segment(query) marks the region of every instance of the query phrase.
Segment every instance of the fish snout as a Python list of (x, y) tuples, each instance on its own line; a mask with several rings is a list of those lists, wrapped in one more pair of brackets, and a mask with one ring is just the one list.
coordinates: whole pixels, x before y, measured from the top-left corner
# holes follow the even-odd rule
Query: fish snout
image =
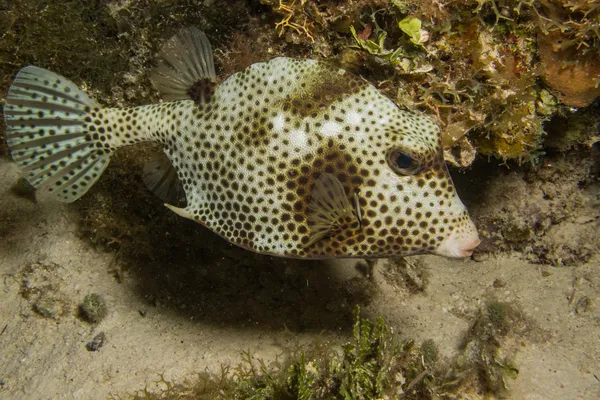
[(458, 229), (455, 229), (440, 245), (433, 253), (439, 255), (451, 258), (463, 258), (471, 256), (474, 250), (481, 242), (476, 228), (473, 222), (469, 219), (466, 224)]

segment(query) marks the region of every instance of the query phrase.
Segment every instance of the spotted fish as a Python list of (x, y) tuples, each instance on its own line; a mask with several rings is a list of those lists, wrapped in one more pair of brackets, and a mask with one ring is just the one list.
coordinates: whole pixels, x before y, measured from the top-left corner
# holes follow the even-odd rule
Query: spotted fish
[(150, 186), (164, 193), (179, 185), (184, 189), (187, 205), (181, 208), (165, 204), (178, 215), (199, 222), (236, 245), (260, 253), (286, 257), (320, 259), (339, 257), (384, 257), (422, 253), (433, 253), (449, 257), (467, 257), (479, 243), (478, 233), (455, 189), (443, 159), (438, 126), (423, 116), (400, 109), (365, 80), (321, 61), (280, 57), (252, 65), (217, 84), (211, 48), (205, 34), (194, 28), (186, 28), (164, 45), (152, 80), (165, 102), (133, 108), (103, 108), (67, 78), (31, 65), (20, 70), (9, 90), (4, 109), (8, 143), (13, 158), (33, 187), (43, 188), (65, 202), (72, 202), (83, 196), (99, 178), (116, 148), (144, 141), (160, 142), (166, 159), (153, 165)]

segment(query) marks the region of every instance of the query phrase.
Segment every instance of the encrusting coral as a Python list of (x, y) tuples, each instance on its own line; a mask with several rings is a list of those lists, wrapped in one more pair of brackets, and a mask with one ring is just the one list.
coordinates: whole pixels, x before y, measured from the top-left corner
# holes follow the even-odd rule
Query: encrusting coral
[[(260, 0), (283, 18), (275, 24), (277, 31), (291, 44), (303, 46), (322, 56), (337, 56), (343, 66), (374, 81), (391, 96), (396, 95), (397, 103), (412, 109), (419, 109), (434, 119), (442, 128), (442, 137), (448, 161), (465, 167), (472, 163), (477, 153), (494, 156), (503, 160), (536, 161), (546, 137), (546, 124), (552, 117), (577, 112), (572, 107), (590, 106), (600, 93), (600, 35), (600, 2), (555, 0), (539, 2), (521, 0), (369, 1), (324, 2)], [(348, 32), (355, 43), (348, 43)], [(361, 54), (348, 55), (357, 51)]]

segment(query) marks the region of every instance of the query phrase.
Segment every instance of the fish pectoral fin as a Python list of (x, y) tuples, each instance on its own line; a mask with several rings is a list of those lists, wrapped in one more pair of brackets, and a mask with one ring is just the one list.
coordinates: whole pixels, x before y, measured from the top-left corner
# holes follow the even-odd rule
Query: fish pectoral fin
[(165, 203), (164, 205), (169, 209), (180, 216), (188, 219), (196, 221), (196, 220), (193, 213), (191, 209), (185, 208), (181, 208)]
[(208, 101), (214, 90), (214, 83), (216, 79), (213, 56), (211, 46), (206, 35), (195, 27), (188, 27), (183, 29), (176, 35), (167, 41), (160, 50), (158, 60), (158, 66), (153, 70), (151, 79), (156, 89), (160, 92), (163, 99), (169, 101), (191, 99), (198, 103)]
[(184, 194), (183, 188), (179, 179), (176, 171), (171, 162), (165, 153), (161, 151), (153, 155), (144, 167), (143, 174), (143, 181), (150, 190), (165, 202), (176, 203), (180, 201)]
[(334, 176), (328, 173), (324, 173), (316, 180), (311, 193), (311, 198), (308, 207), (308, 215), (307, 220), (310, 233), (310, 239), (304, 246), (305, 248), (310, 246), (322, 239), (332, 236), (341, 231), (355, 225), (359, 225), (359, 221), (340, 181)]

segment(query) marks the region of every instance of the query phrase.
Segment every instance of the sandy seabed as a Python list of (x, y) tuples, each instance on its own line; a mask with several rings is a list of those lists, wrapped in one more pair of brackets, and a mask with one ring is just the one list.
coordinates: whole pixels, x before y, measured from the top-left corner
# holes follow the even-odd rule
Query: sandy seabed
[[(352, 300), (359, 300), (367, 317), (382, 316), (398, 335), (419, 340), (434, 339), (444, 357), (452, 356), (486, 298), (515, 303), (535, 325), (534, 332), (517, 339), (519, 347), (515, 361), (519, 370), (518, 378), (509, 382), (511, 399), (596, 399), (600, 397), (600, 255), (594, 255), (583, 266), (555, 267), (529, 263), (518, 253), (504, 253), (462, 261), (430, 256), (409, 257), (407, 262), (427, 272), (428, 283), (424, 291), (412, 291), (391, 275), (387, 260), (379, 260), (367, 277), (359, 259), (295, 264), (274, 258), (265, 274), (246, 266), (238, 270), (230, 265), (222, 279), (228, 285), (204, 285), (198, 303), (178, 302), (173, 294), (157, 297), (156, 291), (170, 275), (169, 271), (154, 275), (144, 272), (144, 265), (129, 265), (127, 272), (115, 273), (116, 253), (93, 247), (79, 230), (80, 216), (75, 207), (41, 198), (37, 203), (15, 196), (10, 188), (20, 176), (15, 164), (2, 160), (0, 167), (0, 270), (2, 277), (0, 295), (0, 399), (104, 399), (145, 388), (156, 389), (161, 378), (181, 382), (195, 377), (197, 372), (219, 370), (221, 364), (240, 362), (242, 351), (249, 351), (257, 358), (273, 361), (289, 341), (309, 342), (316, 339), (343, 344), (351, 335)], [(95, 326), (78, 317), (78, 306), (88, 293), (100, 293), (108, 303), (108, 316)], [(102, 331), (107, 340), (98, 351), (87, 351), (86, 344)], [(204, 276), (215, 277), (201, 267), (193, 279), (202, 280)], [(40, 304), (40, 293), (50, 293), (50, 301)], [(360, 288), (360, 282), (367, 280), (369, 289)], [(256, 291), (243, 288), (260, 287)]]

